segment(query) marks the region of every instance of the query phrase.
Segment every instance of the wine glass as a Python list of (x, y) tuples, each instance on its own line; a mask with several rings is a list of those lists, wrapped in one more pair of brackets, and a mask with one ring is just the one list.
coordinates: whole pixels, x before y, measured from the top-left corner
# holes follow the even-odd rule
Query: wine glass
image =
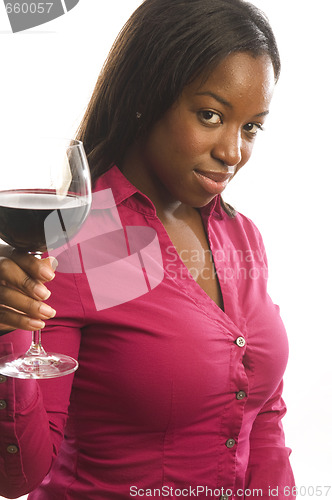
[[(18, 250), (28, 252), (40, 258), (43, 253), (64, 245), (78, 232), (89, 212), (91, 205), (91, 182), (87, 159), (82, 142), (75, 140), (45, 138), (37, 140), (32, 139), (23, 143), (20, 139), (10, 145), (7, 141), (2, 144), (0, 174), (0, 238)], [(41, 331), (34, 331), (32, 335), (32, 343), (27, 352), (17, 355), (13, 354), (0, 359), (0, 373), (11, 377), (27, 379), (36, 378), (52, 378), (70, 374), (78, 368), (77, 360), (65, 355), (52, 353), (46, 353), (41, 343)]]

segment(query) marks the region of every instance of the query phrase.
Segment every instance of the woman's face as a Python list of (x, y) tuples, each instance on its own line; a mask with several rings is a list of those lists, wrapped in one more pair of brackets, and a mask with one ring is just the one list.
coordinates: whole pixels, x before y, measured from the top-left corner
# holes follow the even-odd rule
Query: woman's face
[(132, 182), (157, 204), (164, 203), (164, 208), (178, 201), (193, 207), (203, 207), (226, 187), (229, 177), (225, 172), (227, 167), (234, 167), (236, 172), (245, 165), (251, 155), (256, 136), (262, 127), (268, 112), (274, 86), (274, 73), (271, 59), (266, 55), (254, 57), (247, 53), (234, 53), (221, 62), (207, 79), (198, 79), (186, 87), (180, 97), (155, 125), (144, 142), (129, 163), (125, 164), (124, 172)]

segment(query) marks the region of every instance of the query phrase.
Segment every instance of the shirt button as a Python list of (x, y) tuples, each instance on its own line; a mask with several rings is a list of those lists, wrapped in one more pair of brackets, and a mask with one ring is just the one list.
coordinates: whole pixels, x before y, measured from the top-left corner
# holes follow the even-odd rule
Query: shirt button
[(18, 451), (18, 447), (16, 445), (12, 444), (7, 447), (7, 452), (11, 454), (16, 454)]
[(226, 495), (221, 495), (219, 498), (219, 500), (229, 500), (229, 497)]
[(244, 346), (246, 343), (245, 339), (243, 339), (245, 338), (241, 336), (237, 338), (236, 341), (237, 346), (241, 347), (245, 347)]
[(236, 398), (237, 400), (241, 400), (245, 398), (247, 396), (245, 392), (246, 391), (242, 391), (242, 390), (236, 393)]
[(6, 376), (0, 374), (0, 384), (6, 382), (7, 378)]
[(2, 410), (6, 408), (7, 406), (7, 404), (5, 400), (0, 400), (0, 410)]
[(232, 438), (231, 438), (227, 440), (226, 443), (227, 448), (231, 448), (236, 444), (234, 439)]

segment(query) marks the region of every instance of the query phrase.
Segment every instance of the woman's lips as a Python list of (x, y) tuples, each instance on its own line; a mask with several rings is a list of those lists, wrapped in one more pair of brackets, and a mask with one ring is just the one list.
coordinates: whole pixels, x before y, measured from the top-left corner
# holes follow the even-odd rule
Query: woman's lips
[(225, 188), (229, 180), (233, 173), (224, 173), (220, 172), (208, 171), (194, 170), (195, 176), (196, 174), (197, 179), (201, 185), (208, 193), (216, 195), (221, 193)]

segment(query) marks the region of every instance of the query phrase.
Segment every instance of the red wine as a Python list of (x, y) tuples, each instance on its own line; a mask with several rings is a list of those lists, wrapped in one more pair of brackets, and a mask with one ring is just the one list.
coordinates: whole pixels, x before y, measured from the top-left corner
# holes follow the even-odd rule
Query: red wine
[(90, 207), (87, 199), (75, 195), (59, 196), (54, 191), (34, 190), (12, 190), (10, 191), (0, 191), (0, 238), (13, 247), (26, 251), (37, 252), (42, 252), (56, 248), (64, 244), (78, 232), (86, 217)]

